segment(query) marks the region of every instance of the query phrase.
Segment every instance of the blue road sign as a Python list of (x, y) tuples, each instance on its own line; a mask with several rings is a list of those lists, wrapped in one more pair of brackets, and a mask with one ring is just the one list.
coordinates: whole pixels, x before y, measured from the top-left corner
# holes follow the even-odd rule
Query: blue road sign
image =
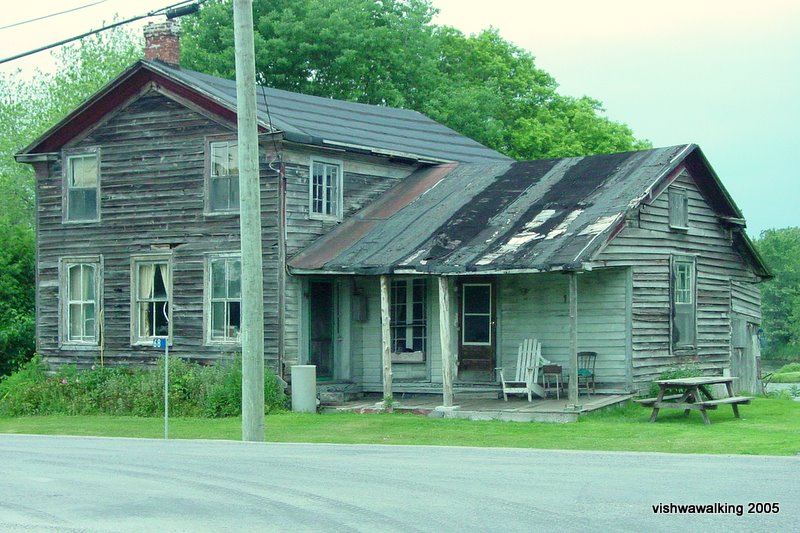
[(154, 348), (165, 349), (167, 345), (167, 339), (165, 338), (153, 338), (152, 348), (153, 347)]

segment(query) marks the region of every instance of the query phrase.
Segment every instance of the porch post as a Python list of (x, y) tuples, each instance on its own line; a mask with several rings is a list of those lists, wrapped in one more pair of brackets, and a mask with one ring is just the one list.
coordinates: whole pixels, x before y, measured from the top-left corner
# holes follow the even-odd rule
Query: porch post
[(383, 392), (384, 402), (387, 403), (392, 400), (392, 363), (391, 340), (389, 301), (389, 285), (388, 276), (382, 275), (380, 279), (381, 320), (382, 357), (383, 367)]
[(575, 406), (578, 404), (578, 371), (577, 348), (577, 323), (578, 319), (577, 312), (577, 273), (573, 271), (568, 273), (569, 283), (569, 331), (570, 353), (569, 383), (568, 396), (570, 405)]
[(451, 342), (451, 328), (450, 301), (449, 280), (443, 276), (438, 277), (439, 301), (439, 325), (442, 365), (443, 393), (443, 406), (448, 408), (453, 406), (453, 356)]

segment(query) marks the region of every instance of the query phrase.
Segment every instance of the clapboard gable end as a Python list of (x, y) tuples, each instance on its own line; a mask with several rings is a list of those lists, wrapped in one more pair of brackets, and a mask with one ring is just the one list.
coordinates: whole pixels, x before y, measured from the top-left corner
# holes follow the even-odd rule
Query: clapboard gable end
[[(696, 147), (684, 161), (650, 191), (637, 206), (628, 213), (625, 226), (608, 242), (595, 259), (602, 265), (631, 268), (632, 274), (631, 342), (634, 382), (642, 388), (663, 372), (685, 365), (695, 365), (704, 372), (717, 372), (731, 365), (731, 316), (732, 286), (740, 287), (739, 291), (747, 294), (751, 301), (759, 299), (756, 283), (769, 276), (769, 272), (761, 261), (744, 232), (740, 212)], [(674, 346), (673, 294), (675, 281), (672, 272), (675, 258), (693, 261), (695, 270), (696, 326), (696, 341), (689, 349)], [(673, 186), (685, 192), (688, 198), (688, 223), (685, 229), (670, 226), (670, 190)], [(751, 311), (757, 306), (750, 304), (751, 318), (760, 322), (760, 312)]]

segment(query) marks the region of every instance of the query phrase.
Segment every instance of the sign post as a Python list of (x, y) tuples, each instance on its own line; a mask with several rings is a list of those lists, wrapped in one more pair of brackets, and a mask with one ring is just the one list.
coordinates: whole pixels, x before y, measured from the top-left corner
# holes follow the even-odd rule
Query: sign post
[(169, 356), (168, 341), (167, 337), (153, 337), (153, 348), (159, 349), (163, 348), (165, 353), (164, 358), (164, 439), (168, 439), (169, 400)]

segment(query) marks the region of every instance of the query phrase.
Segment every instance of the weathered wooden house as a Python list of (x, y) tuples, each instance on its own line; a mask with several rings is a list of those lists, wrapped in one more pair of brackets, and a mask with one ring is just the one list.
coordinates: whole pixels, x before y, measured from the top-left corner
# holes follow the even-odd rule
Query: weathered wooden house
[[(743, 217), (697, 146), (690, 145), (619, 154), (517, 163), (413, 111), (364, 105), (262, 88), (258, 89), (265, 297), (265, 360), (282, 375), (292, 363), (314, 363), (323, 389), (354, 392), (447, 392), (460, 385), (498, 387), (494, 367), (514, 365), (518, 345), (524, 338), (539, 338), (545, 358), (568, 365), (571, 327), (579, 349), (596, 351), (599, 390), (624, 393), (646, 387), (660, 372), (692, 361), (709, 373), (753, 374), (752, 338), (760, 319), (759, 281), (770, 275), (743, 230)], [(165, 25), (149, 28), (161, 46), (117, 78), (17, 156), (36, 170), (37, 218), (37, 348), (50, 364), (75, 363), (137, 364), (153, 362), (152, 337), (168, 334), (173, 355), (211, 362), (239, 351), (240, 286), (235, 83), (178, 67), (173, 26)]]

